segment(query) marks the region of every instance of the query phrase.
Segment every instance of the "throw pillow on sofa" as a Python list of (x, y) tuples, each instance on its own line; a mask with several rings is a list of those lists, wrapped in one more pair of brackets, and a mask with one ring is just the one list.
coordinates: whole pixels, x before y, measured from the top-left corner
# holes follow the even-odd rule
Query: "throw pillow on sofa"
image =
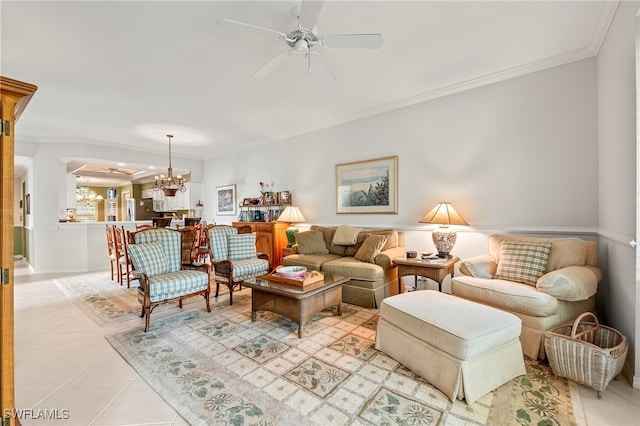
[(501, 245), (499, 261), (495, 278), (511, 281), (519, 282), (531, 285), (535, 285), (537, 281), (546, 271), (549, 258), (551, 242), (517, 242), (504, 240)]
[(355, 245), (359, 234), (362, 229), (360, 228), (356, 228), (346, 225), (341, 225), (337, 227), (333, 237), (333, 245), (339, 245), (348, 246)]
[(323, 232), (318, 230), (300, 232), (296, 234), (296, 243), (298, 246), (298, 253), (307, 255), (314, 254), (328, 254), (329, 252), (326, 246), (323, 236)]
[(357, 261), (358, 260), (370, 263), (375, 263), (375, 259), (377, 255), (381, 252), (386, 243), (388, 239), (388, 235), (369, 235), (364, 241), (361, 246), (356, 253), (354, 257)]

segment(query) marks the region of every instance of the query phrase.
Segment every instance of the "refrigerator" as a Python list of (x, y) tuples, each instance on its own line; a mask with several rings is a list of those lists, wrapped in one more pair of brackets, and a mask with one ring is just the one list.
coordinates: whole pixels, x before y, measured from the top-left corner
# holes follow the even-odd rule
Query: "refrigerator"
[(150, 198), (146, 199), (126, 199), (126, 221), (151, 220), (155, 215), (153, 208), (153, 199)]

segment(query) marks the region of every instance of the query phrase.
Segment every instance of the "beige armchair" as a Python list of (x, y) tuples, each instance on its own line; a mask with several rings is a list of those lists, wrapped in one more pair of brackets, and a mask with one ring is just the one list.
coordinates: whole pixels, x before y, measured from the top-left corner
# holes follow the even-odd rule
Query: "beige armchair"
[(512, 313), (522, 319), (522, 333), (520, 338), (524, 354), (534, 358), (545, 358), (544, 332), (559, 325), (572, 321), (582, 313), (593, 310), (597, 287), (602, 275), (597, 263), (595, 242), (574, 238), (540, 238), (512, 235), (493, 235), (488, 238), (489, 253), (462, 260), (460, 266), (461, 275), (452, 278), (451, 293), (456, 296), (487, 305)]

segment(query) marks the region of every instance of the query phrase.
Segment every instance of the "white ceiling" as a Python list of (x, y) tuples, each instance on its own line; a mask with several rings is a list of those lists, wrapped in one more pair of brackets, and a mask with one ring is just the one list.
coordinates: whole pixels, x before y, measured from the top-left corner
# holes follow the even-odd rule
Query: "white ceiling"
[(296, 56), (261, 81), (251, 75), (286, 46), (272, 33), (234, 25), (217, 26), (222, 17), (287, 32), (296, 28), (294, 11), (300, 1), (205, 1), (17, 2), (1, 1), (1, 75), (35, 84), (40, 87), (20, 120), (18, 142), (87, 142), (160, 153), (167, 152), (167, 132), (175, 135), (172, 142), (174, 154), (190, 158), (208, 158), (217, 153), (286, 138), (484, 84), (596, 55), (617, 5), (616, 1), (405, 1), (326, 1), (316, 24), (320, 34), (351, 33), (382, 33), (382, 49), (317, 49), (337, 79), (333, 84), (323, 85), (314, 73), (308, 74), (303, 58)]

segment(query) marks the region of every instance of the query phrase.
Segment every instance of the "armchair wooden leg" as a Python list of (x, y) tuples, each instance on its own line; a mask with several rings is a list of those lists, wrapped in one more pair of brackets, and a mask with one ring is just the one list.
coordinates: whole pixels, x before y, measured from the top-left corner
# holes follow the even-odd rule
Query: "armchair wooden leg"
[(145, 307), (145, 325), (144, 332), (146, 332), (149, 330), (150, 324), (150, 315), (151, 311), (149, 308)]
[(211, 312), (210, 303), (210, 290), (208, 289), (204, 294), (204, 296), (206, 303), (207, 312)]
[(216, 282), (216, 289), (215, 296), (214, 296), (217, 300), (219, 293), (220, 283), (218, 282)]
[(183, 306), (182, 305), (183, 298), (179, 298), (178, 305), (178, 306), (181, 310)]
[(228, 285), (230, 297), (229, 305), (232, 305), (233, 303), (233, 285)]

